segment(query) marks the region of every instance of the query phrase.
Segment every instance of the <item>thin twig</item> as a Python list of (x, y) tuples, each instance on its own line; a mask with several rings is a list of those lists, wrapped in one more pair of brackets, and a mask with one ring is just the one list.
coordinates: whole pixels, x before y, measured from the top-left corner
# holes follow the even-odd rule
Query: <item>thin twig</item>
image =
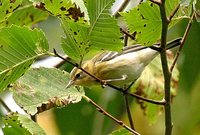
[(128, 37), (125, 33), (124, 35), (124, 46), (125, 48), (128, 44)]
[(169, 17), (168, 21), (171, 21), (174, 16), (177, 12), (180, 7), (180, 4), (178, 4), (174, 10), (172, 12)]
[(193, 11), (191, 18), (192, 19), (190, 19), (184, 34), (179, 48), (177, 52), (176, 53), (175, 57), (172, 64), (170, 68), (170, 72), (172, 72), (174, 68), (179, 56), (185, 42), (187, 36), (191, 27), (193, 19), (194, 19), (195, 15), (195, 11)]
[(129, 37), (133, 40), (135, 40), (135, 36), (131, 35), (130, 33), (126, 31), (121, 28), (120, 27), (120, 31)]
[(7, 112), (13, 112), (11, 110), (4, 101), (0, 98), (0, 104), (5, 108)]
[(118, 17), (119, 17), (120, 14), (118, 13), (124, 10), (127, 6), (130, 1), (131, 0), (124, 0), (124, 1), (118, 9), (113, 15), (113, 16)]
[(132, 116), (131, 114), (129, 102), (128, 100), (128, 96), (126, 95), (124, 95), (125, 103), (127, 112), (130, 125), (130, 126), (134, 131), (135, 129)]
[(136, 135), (140, 135), (140, 134), (132, 129), (121, 121), (117, 119), (107, 112), (92, 100), (88, 97), (84, 95), (83, 98), (94, 106), (95, 106), (98, 111), (111, 119), (117, 123), (131, 132)]
[[(92, 77), (98, 82), (101, 84), (105, 84), (105, 82), (93, 75), (84, 69), (80, 67), (79, 66), (77, 63), (74, 63), (70, 61), (69, 60), (64, 58), (57, 53), (55, 49), (53, 50), (55, 55), (56, 56), (62, 59), (75, 67), (76, 67), (85, 73)], [(159, 101), (145, 98), (133, 93), (125, 92), (125, 94), (132, 96), (144, 101), (159, 105), (165, 105), (165, 101), (161, 100), (163, 101)], [(106, 85), (114, 89), (115, 90), (119, 91), (123, 93), (124, 93), (124, 90), (121, 88), (115, 86), (111, 84), (107, 83)]]
[(171, 94), (170, 90), (171, 74), (169, 70), (167, 59), (166, 51), (167, 37), (167, 33), (168, 29), (169, 21), (166, 14), (165, 4), (165, 0), (161, 0), (160, 2), (161, 2), (159, 6), (160, 10), (161, 17), (162, 21), (162, 25), (161, 42), (161, 50), (160, 55), (161, 57), (162, 69), (164, 77), (164, 84), (165, 96), (166, 104), (164, 105), (165, 115), (165, 135), (171, 135), (172, 133), (172, 127), (171, 110)]

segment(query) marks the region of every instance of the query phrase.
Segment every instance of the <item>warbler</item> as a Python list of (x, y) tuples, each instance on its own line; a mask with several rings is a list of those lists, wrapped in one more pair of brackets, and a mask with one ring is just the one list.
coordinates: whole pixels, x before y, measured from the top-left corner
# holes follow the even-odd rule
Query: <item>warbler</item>
[[(106, 51), (103, 52), (98, 54), (91, 59), (83, 63), (82, 68), (99, 79), (106, 83), (121, 87), (132, 82), (136, 81), (140, 76), (144, 69), (159, 53), (159, 51), (152, 49), (151, 48), (139, 45), (132, 45), (124, 48), (122, 52)], [(92, 85), (99, 84), (94, 77), (91, 76), (76, 67), (74, 67), (71, 72), (70, 75), (70, 80), (68, 84), (67, 83), (67, 88), (71, 86), (72, 85), (91, 86)], [(167, 44), (166, 49), (169, 49), (178, 46), (181, 42), (181, 38), (172, 41)], [(154, 44), (153, 47), (157, 47), (158, 48), (160, 44)]]

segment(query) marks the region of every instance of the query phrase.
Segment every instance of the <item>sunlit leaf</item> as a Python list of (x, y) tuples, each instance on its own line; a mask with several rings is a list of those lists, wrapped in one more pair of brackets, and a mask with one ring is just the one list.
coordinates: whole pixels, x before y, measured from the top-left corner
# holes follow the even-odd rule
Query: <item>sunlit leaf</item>
[(69, 14), (69, 11), (68, 11), (70, 7), (74, 6), (71, 2), (70, 0), (44, 0), (45, 8), (55, 16), (61, 16), (59, 17), (66, 16)]
[(88, 34), (88, 27), (90, 27), (86, 24), (84, 24), (77, 22), (75, 23), (74, 21), (69, 19), (65, 20), (63, 18), (62, 25), (66, 36), (64, 37), (66, 38), (62, 38), (62, 47), (65, 53), (69, 55), (71, 59), (72, 58), (78, 61), (78, 60), (83, 59), (83, 58), (88, 51), (89, 47)]
[(37, 29), (35, 29), (31, 30), (26, 27), (11, 26), (11, 27), (2, 28), (0, 31), (0, 85), (0, 91), (1, 91), (5, 88), (11, 83), (12, 83), (17, 79), (24, 74), (26, 70), (30, 67), (34, 60), (40, 56), (45, 55), (48, 49), (48, 44), (43, 32)]
[(68, 73), (63, 71), (63, 72), (57, 69), (51, 68), (41, 68), (37, 69), (31, 69), (13, 85), (13, 97), (18, 105), (22, 107), (27, 112), (32, 115), (39, 113), (54, 107), (62, 107), (67, 105), (71, 103), (76, 103), (80, 101), (84, 92), (82, 89), (78, 89), (73, 87), (66, 89), (66, 85), (69, 80), (69, 75)]
[(15, 113), (14, 114), (10, 114), (6, 116), (3, 120), (5, 127), (3, 129), (4, 135), (31, 135), (35, 134), (40, 135), (45, 135), (45, 133), (39, 125), (30, 119), (28, 116)]
[(20, 6), (23, 0), (1, 0), (0, 3), (0, 12), (1, 10), (0, 15), (0, 22), (5, 21), (5, 19), (6, 19)]
[(36, 23), (43, 20), (47, 19), (48, 15), (48, 13), (41, 10), (39, 10), (33, 7), (33, 6), (29, 6), (27, 7), (21, 8), (13, 13), (12, 15), (8, 17), (8, 19), (0, 24), (0, 25), (5, 26), (11, 25), (13, 24), (23, 26), (23, 25), (30, 26), (31, 26)]
[[(140, 4), (138, 6), (127, 13), (121, 13), (121, 14), (124, 18), (128, 26), (131, 33), (135, 32), (136, 34), (136, 41), (141, 44), (146, 46), (151, 45), (160, 39), (162, 24), (162, 22), (160, 14), (160, 10), (158, 5), (153, 3), (149, 1), (145, 2), (143, 2)], [(179, 4), (179, 0), (177, 0), (171, 1), (167, 0), (165, 4), (166, 9), (166, 13), (168, 17), (171, 15), (172, 15), (173, 11), (177, 8)], [(180, 19), (187, 17), (186, 15), (181, 12), (183, 11), (178, 11), (177, 14), (175, 14), (169, 26), (170, 27), (171, 27), (177, 23)]]
[(91, 47), (102, 49), (114, 50), (117, 51), (121, 50), (122, 46), (122, 44), (120, 38), (120, 32), (119, 27), (115, 18), (113, 17), (111, 17), (110, 10), (111, 7), (114, 1), (115, 0), (88, 0), (87, 2), (87, 6), (90, 19), (90, 24), (91, 24), (89, 32), (89, 38), (91, 42)]

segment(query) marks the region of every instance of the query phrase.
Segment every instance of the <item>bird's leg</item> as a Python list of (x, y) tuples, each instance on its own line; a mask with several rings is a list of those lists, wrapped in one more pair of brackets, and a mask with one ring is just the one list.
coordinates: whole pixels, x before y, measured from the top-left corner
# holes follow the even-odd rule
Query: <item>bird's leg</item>
[(121, 78), (109, 79), (105, 80), (101, 80), (105, 82), (110, 82), (121, 81), (125, 80), (129, 77), (128, 76), (124, 74), (124, 76), (123, 74)]
[(117, 78), (113, 79), (102, 80), (103, 84), (102, 85), (104, 88), (107, 84), (107, 83), (111, 82), (120, 81), (126, 80), (128, 77), (125, 73), (124, 76), (123, 74), (121, 78)]

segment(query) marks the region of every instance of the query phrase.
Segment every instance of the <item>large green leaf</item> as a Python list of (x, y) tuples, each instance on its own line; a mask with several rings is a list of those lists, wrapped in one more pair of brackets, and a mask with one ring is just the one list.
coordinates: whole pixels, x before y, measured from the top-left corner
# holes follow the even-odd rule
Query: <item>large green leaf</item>
[(8, 16), (9, 18), (9, 15), (11, 15), (13, 11), (14, 11), (21, 5), (23, 0), (1, 0), (0, 3), (0, 12), (1, 10), (0, 15), (0, 22), (4, 21)]
[(4, 135), (37, 135), (35, 134), (40, 135), (45, 135), (45, 133), (41, 127), (39, 127), (39, 125), (30, 119), (28, 116), (15, 113), (14, 114), (10, 114), (6, 116), (3, 120), (5, 127), (3, 129)]
[[(83, 18), (83, 16), (79, 16), (79, 19), (75, 21), (73, 17), (69, 19), (62, 19), (63, 24), (63, 28), (65, 32), (66, 37), (64, 38), (63, 39), (62, 45), (63, 49), (67, 55), (72, 58), (76, 60), (82, 60), (85, 55), (89, 52), (90, 55), (95, 52), (104, 49), (119, 51), (122, 47), (122, 44), (120, 38), (119, 26), (117, 25), (117, 21), (112, 17), (109, 11), (111, 6), (113, 2), (113, 0), (106, 1), (104, 0), (88, 0), (90, 1), (86, 2), (90, 19), (90, 23), (87, 23)], [(82, 11), (85, 12), (80, 14), (88, 15), (87, 14), (86, 9)], [(76, 10), (78, 9), (74, 8), (70, 10)], [(81, 12), (80, 9), (77, 11)], [(83, 8), (83, 3), (82, 6)], [(86, 19), (88, 22), (87, 18)]]
[(0, 31), (0, 85), (0, 91), (1, 91), (5, 88), (11, 83), (12, 83), (22, 75), (24, 74), (26, 70), (30, 67), (34, 60), (40, 56), (46, 54), (46, 53), (48, 49), (48, 44), (46, 39), (42, 31), (36, 29), (32, 30), (31, 30), (26, 27), (11, 26), (11, 27), (2, 28)]
[(26, 7), (28, 6), (21, 8), (13, 13), (11, 16), (9, 16), (7, 20), (2, 22), (0, 25), (5, 26), (11, 25), (13, 24), (23, 26), (23, 25), (30, 26), (31, 26), (36, 23), (40, 21), (44, 20), (48, 17), (48, 13), (44, 11), (37, 9), (32, 6), (30, 6)]
[[(121, 14), (124, 18), (128, 26), (131, 33), (136, 32), (136, 38), (137, 42), (143, 45), (151, 45), (160, 39), (162, 25), (162, 21), (161, 19), (159, 6), (149, 1), (145, 2), (143, 2), (136, 7), (134, 9), (127, 13), (121, 13)], [(175, 0), (171, 1), (170, 0), (166, 0), (165, 6), (166, 8), (166, 13), (168, 17), (172, 14), (172, 13), (179, 4), (179, 0)], [(179, 20), (186, 17), (186, 16), (183, 12), (179, 11), (181, 12), (178, 11), (173, 18), (173, 19), (170, 24), (170, 28), (171, 27), (176, 24)]]
[(97, 48), (100, 49), (105, 49), (118, 51), (122, 48), (122, 44), (120, 38), (120, 32), (119, 27), (115, 18), (113, 17), (111, 17), (110, 10), (111, 7), (114, 1), (115, 0), (88, 0), (87, 6), (90, 19), (90, 24), (91, 24), (89, 32), (89, 38), (91, 42), (91, 47)]
[(63, 18), (62, 23), (62, 24), (66, 37), (64, 38), (62, 38), (62, 47), (65, 53), (69, 55), (70, 57), (71, 58), (78, 61), (78, 60), (83, 59), (83, 58), (88, 51), (89, 47), (89, 43), (87, 35), (88, 35), (88, 27), (90, 27), (86, 24), (84, 24), (77, 22), (76, 23), (72, 20), (68, 19), (64, 20)]
[(72, 87), (66, 90), (66, 85), (69, 80), (69, 74), (66, 72), (57, 69), (51, 68), (41, 68), (37, 69), (31, 69), (22, 77), (15, 83), (12, 89), (13, 89), (13, 97), (18, 105), (22, 107), (27, 112), (32, 115), (36, 114), (56, 106), (58, 106), (62, 107), (67, 105), (71, 103), (76, 103), (80, 101), (84, 92), (82, 89), (77, 90), (79, 89)]

